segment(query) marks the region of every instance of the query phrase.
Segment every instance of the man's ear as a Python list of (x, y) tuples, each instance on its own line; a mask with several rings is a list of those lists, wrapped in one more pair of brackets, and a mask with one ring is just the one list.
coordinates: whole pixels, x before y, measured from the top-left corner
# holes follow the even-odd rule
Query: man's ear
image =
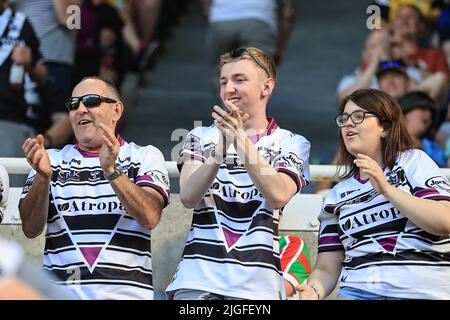
[(119, 101), (114, 105), (113, 109), (114, 113), (113, 118), (114, 123), (117, 123), (120, 119), (122, 116), (124, 110), (124, 106), (122, 102), (120, 101)]
[(262, 93), (262, 97), (270, 96), (272, 93), (275, 86), (275, 81), (271, 78), (269, 78), (264, 81)]

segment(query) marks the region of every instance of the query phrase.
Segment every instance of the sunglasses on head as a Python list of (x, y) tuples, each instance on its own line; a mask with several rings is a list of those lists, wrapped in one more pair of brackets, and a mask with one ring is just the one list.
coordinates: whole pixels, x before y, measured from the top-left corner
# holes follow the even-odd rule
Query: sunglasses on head
[(241, 57), (246, 53), (266, 72), (269, 78), (271, 78), (270, 72), (269, 71), (267, 67), (253, 54), (246, 48), (245, 47), (241, 47), (230, 52), (230, 55), (233, 59)]
[(117, 101), (113, 99), (95, 94), (86, 94), (86, 95), (79, 97), (71, 97), (67, 103), (66, 102), (66, 107), (69, 111), (73, 111), (78, 109), (80, 102), (83, 102), (83, 104), (86, 108), (90, 108), (97, 107), (103, 102), (110, 103), (116, 103)]

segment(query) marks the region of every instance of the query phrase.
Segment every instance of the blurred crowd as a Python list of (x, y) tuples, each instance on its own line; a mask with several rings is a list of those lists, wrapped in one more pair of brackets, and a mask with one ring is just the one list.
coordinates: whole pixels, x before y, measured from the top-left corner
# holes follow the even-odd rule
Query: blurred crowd
[[(175, 24), (185, 8), (187, 1), (135, 0), (0, 0), (0, 92), (0, 129), (4, 141), (0, 153), (0, 157), (19, 157), (23, 155), (21, 148), (24, 139), (40, 133), (44, 135), (46, 148), (58, 148), (74, 139), (65, 104), (70, 96), (74, 85), (86, 76), (97, 76), (110, 82), (120, 89), (127, 71), (142, 74), (152, 64), (156, 52), (164, 43), (170, 34), (171, 27)], [(19, 181), (12, 179), (12, 185), (20, 185)]]

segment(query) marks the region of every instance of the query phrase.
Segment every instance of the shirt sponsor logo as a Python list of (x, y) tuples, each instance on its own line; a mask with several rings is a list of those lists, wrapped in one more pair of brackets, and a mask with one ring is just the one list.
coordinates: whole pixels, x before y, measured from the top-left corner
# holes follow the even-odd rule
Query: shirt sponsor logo
[(221, 197), (224, 198), (228, 198), (228, 200), (233, 199), (240, 198), (247, 201), (255, 199), (260, 200), (262, 199), (262, 196), (259, 191), (255, 188), (245, 191), (241, 191), (236, 189), (229, 185), (222, 185), (215, 181), (211, 187), (211, 189), (217, 191), (214, 193), (218, 193), (223, 196)]
[(183, 149), (187, 149), (191, 151), (192, 152), (197, 151), (201, 149), (200, 144), (200, 138), (194, 135), (190, 134), (186, 137), (185, 145), (184, 143)]
[(357, 191), (360, 191), (360, 189), (354, 189), (356, 190), (352, 190), (340, 193), (340, 198), (343, 198)]
[(403, 169), (401, 168), (396, 168), (396, 169), (386, 174), (388, 182), (392, 185), (396, 187), (403, 184), (406, 180), (405, 174)]
[(431, 188), (435, 188), (446, 191), (446, 192), (450, 192), (450, 186), (449, 182), (445, 177), (439, 176), (434, 176), (436, 177), (429, 178), (425, 183), (426, 186)]
[(361, 215), (355, 215), (341, 221), (340, 222), (340, 226), (343, 231), (348, 231), (352, 230), (378, 222), (382, 220), (393, 220), (397, 219), (397, 218), (400, 213), (398, 209), (391, 207), (391, 208), (383, 210), (376, 212), (368, 213), (364, 213)]
[(144, 175), (150, 176), (152, 179), (157, 181), (165, 185), (165, 186), (169, 186), (169, 179), (168, 175), (165, 174), (157, 171), (149, 171), (151, 172), (146, 172)]
[(303, 160), (298, 157), (295, 153), (291, 152), (289, 153), (283, 157), (282, 157), (281, 161), (285, 163), (290, 167), (294, 167), (295, 168), (297, 172), (303, 172), (304, 164)]
[(79, 172), (78, 171), (70, 170), (69, 172), (59, 171), (57, 181), (64, 182), (68, 182), (70, 181), (75, 182), (79, 182), (80, 180)]
[(274, 160), (280, 153), (280, 149), (272, 145), (273, 146), (267, 147), (263, 146), (259, 146), (257, 149), (262, 155), (265, 159), (267, 161), (268, 161), (271, 165)]
[(108, 212), (109, 213), (118, 211), (116, 210), (126, 211), (120, 202), (121, 201), (109, 201), (91, 202), (84, 200), (74, 200), (72, 201), (66, 202), (58, 204), (57, 207), (58, 211), (66, 213), (82, 212), (87, 211), (91, 211), (95, 210), (96, 211)]
[(95, 171), (90, 172), (90, 177), (87, 179), (91, 182), (94, 182), (100, 180), (102, 176), (102, 172), (99, 170)]

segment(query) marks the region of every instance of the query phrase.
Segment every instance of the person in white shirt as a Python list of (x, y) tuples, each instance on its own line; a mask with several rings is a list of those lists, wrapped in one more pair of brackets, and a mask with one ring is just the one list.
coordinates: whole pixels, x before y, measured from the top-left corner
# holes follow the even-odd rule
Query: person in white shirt
[(317, 262), (306, 284), (297, 285), (301, 299), (324, 299), (331, 293), (339, 280), (341, 299), (450, 299), (450, 184), (433, 160), (422, 151), (417, 149), (406, 128), (403, 113), (395, 99), (384, 92), (374, 89), (360, 89), (344, 99), (340, 107), (336, 122), (340, 129), (338, 164), (343, 166), (342, 179), (329, 193), (319, 216), (320, 224)]
[(267, 54), (256, 48), (240, 48), (220, 56), (220, 75), (221, 97), (225, 107), (215, 106), (213, 111), (214, 125), (207, 127), (197, 127), (189, 133), (179, 158), (180, 180), (180, 198), (185, 207), (194, 209), (192, 224), (181, 261), (173, 278), (166, 291), (170, 299), (286, 299), (280, 262), (278, 235), (279, 210), (298, 192), (308, 184), (310, 143), (303, 137), (278, 127), (274, 119), (266, 116), (266, 107), (275, 86), (276, 70), (274, 62)]

